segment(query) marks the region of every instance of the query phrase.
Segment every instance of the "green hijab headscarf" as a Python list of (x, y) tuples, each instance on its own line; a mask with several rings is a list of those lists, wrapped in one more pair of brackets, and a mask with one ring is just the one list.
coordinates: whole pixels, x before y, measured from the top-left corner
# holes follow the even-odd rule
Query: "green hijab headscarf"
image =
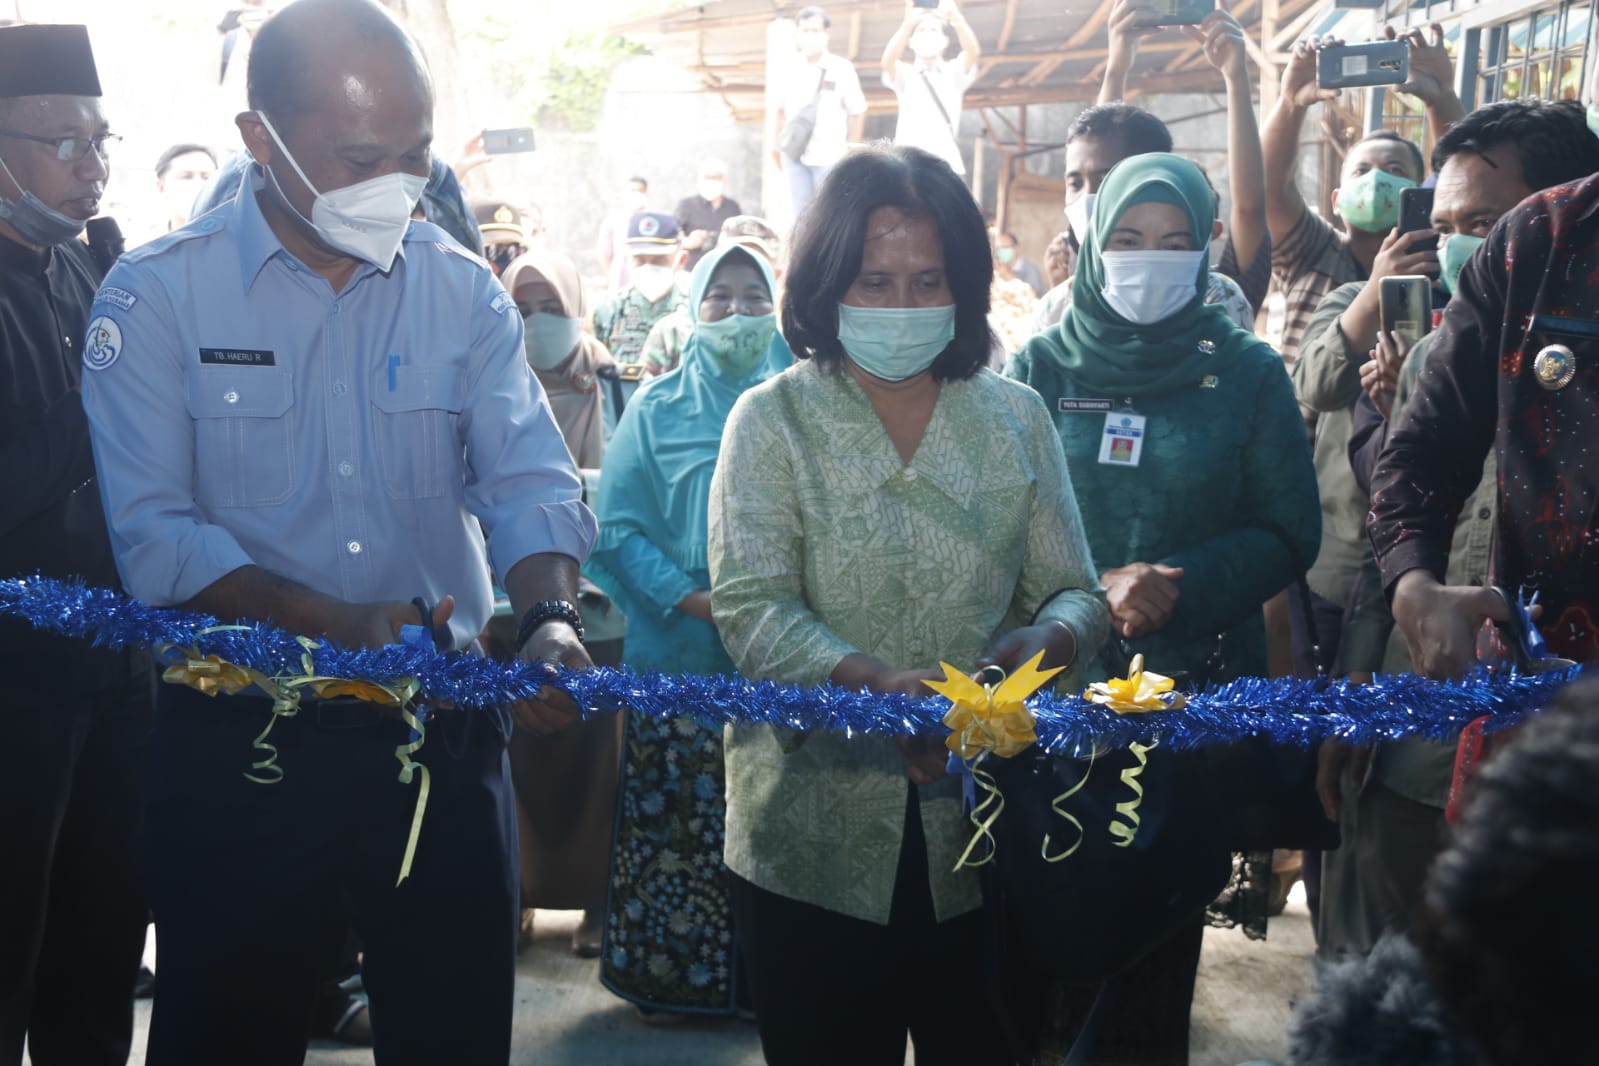
[(1208, 246), (1215, 217), (1215, 195), (1197, 165), (1169, 152), (1131, 156), (1110, 169), (1097, 195), (1089, 239), (1082, 244), (1072, 291), (1072, 302), (1057, 327), (1033, 338), (1025, 348), (1035, 360), (1056, 363), (1081, 385), (1110, 398), (1157, 394), (1195, 384), (1211, 368), (1254, 345), (1267, 346), (1252, 333), (1239, 328), (1219, 306), (1204, 303), (1209, 280), (1209, 263), (1202, 260), (1195, 278), (1195, 298), (1175, 314), (1151, 325), (1133, 324), (1112, 309), (1103, 296), (1105, 277), (1101, 242), (1131, 206), (1151, 201), (1181, 207), (1189, 218), (1195, 249)]

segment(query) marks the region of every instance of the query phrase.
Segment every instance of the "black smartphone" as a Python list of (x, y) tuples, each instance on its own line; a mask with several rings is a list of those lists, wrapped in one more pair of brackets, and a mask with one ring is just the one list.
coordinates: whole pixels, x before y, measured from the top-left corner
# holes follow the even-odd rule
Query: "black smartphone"
[(1146, 0), (1145, 5), (1149, 12), (1136, 18), (1134, 25), (1141, 27), (1172, 26), (1199, 23), (1216, 8), (1216, 0)]
[(1402, 84), (1409, 80), (1409, 44), (1401, 39), (1322, 47), (1318, 53), (1318, 85), (1323, 88), (1339, 89)]
[(1403, 339), (1408, 350), (1431, 330), (1432, 322), (1431, 294), (1432, 279), (1424, 275), (1400, 275), (1382, 278), (1379, 284), (1380, 328), (1386, 333), (1395, 333)]
[[(1399, 196), (1399, 214), (1398, 231), (1401, 235), (1420, 230), (1433, 231), (1431, 218), (1434, 201), (1434, 188), (1412, 187), (1401, 190)], [(1414, 242), (1410, 247), (1412, 251), (1437, 251), (1438, 239), (1435, 233), (1431, 238)]]
[(485, 129), (482, 134), (484, 152), (489, 155), (534, 152), (534, 129), (525, 128)]

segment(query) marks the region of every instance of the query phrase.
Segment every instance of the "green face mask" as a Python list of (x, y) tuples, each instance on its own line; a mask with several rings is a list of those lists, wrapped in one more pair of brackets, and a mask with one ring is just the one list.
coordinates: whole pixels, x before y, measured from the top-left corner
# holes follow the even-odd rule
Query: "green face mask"
[(1371, 169), (1346, 184), (1338, 191), (1337, 210), (1349, 226), (1366, 232), (1383, 233), (1396, 226), (1399, 218), (1399, 193), (1401, 189), (1415, 187), (1416, 181), (1379, 169)]
[(777, 327), (775, 313), (760, 316), (732, 315), (716, 321), (703, 321), (697, 324), (696, 334), (711, 357), (713, 371), (728, 378), (743, 378), (753, 371), (766, 357)]
[(1461, 234), (1450, 234), (1440, 241), (1438, 253), (1441, 271), (1441, 281), (1447, 292), (1452, 296), (1457, 292), (1461, 273), (1468, 260), (1484, 242), (1484, 238)]
[(1587, 123), (1589, 128), (1599, 136), (1599, 108), (1591, 103), (1587, 107)]
[(1013, 262), (1016, 256), (1016, 251), (1014, 247), (997, 247), (995, 255), (996, 259), (1001, 263), (1006, 264)]

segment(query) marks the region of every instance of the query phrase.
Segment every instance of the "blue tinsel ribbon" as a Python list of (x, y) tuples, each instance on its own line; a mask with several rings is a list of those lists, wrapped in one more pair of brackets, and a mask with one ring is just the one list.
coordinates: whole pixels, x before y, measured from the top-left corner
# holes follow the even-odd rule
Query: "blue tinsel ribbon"
[[(1546, 704), (1553, 693), (1583, 671), (1575, 667), (1531, 676), (1511, 670), (1481, 670), (1458, 682), (1431, 681), (1412, 675), (1382, 676), (1369, 685), (1314, 680), (1244, 678), (1189, 696), (1183, 709), (1122, 715), (1072, 695), (1041, 692), (1027, 702), (1037, 718), (1039, 745), (1047, 751), (1076, 755), (1098, 745), (1121, 746), (1158, 737), (1162, 746), (1184, 749), (1260, 736), (1281, 744), (1310, 745), (1332, 736), (1354, 745), (1417, 736), (1446, 741), (1479, 716), (1491, 716), (1493, 729), (1508, 725)], [(311, 652), (318, 675), (381, 682), (415, 677), (421, 701), (473, 708), (499, 706), (531, 695), (548, 683), (565, 690), (591, 715), (629, 708), (656, 719), (689, 715), (709, 725), (737, 722), (878, 736), (945, 735), (946, 699), (749, 681), (735, 676), (679, 676), (606, 668), (580, 672), (397, 644), (377, 649), (345, 649), (325, 641)], [(219, 619), (199, 613), (154, 608), (110, 590), (59, 579), (35, 577), (0, 580), (0, 613), (25, 618), (37, 628), (115, 648), (178, 644), (272, 676), (297, 671), (306, 650), (292, 634), (263, 623), (203, 633), (219, 625)]]

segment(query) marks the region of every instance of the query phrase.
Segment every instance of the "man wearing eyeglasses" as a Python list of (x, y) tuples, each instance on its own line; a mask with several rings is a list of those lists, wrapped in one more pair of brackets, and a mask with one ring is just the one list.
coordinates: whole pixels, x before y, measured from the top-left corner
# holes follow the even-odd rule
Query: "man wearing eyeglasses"
[[(0, 1057), (0, 1066), (20, 1063), (25, 1038), (36, 1065), (125, 1063), (131, 1042), (133, 985), (143, 947), (147, 912), (137, 858), (143, 742), (151, 718), (148, 678), (128, 655), (33, 631), (24, 621), (0, 620), (0, 674), (4, 679), (4, 766), (0, 768)], [(111, 142), (87, 31), (82, 26), (28, 25), (0, 28), (0, 525), (0, 575), (81, 576), (92, 584), (118, 586), (80, 393), (81, 343), (102, 271), (79, 236), (98, 210), (108, 176), (106, 151)]]

